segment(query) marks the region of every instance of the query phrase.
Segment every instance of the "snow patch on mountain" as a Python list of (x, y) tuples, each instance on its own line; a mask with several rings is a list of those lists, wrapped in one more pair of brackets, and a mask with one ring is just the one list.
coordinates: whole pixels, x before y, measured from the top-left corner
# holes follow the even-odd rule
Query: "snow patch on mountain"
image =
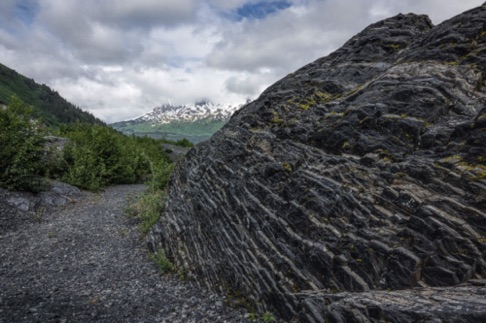
[(181, 105), (175, 106), (177, 105), (165, 104), (155, 108), (151, 111), (137, 117), (123, 121), (121, 122), (157, 124), (166, 124), (183, 121), (192, 122), (202, 120), (228, 120), (234, 112), (241, 108), (244, 104), (231, 104), (227, 105), (219, 104), (214, 104), (210, 102), (200, 102), (200, 103)]

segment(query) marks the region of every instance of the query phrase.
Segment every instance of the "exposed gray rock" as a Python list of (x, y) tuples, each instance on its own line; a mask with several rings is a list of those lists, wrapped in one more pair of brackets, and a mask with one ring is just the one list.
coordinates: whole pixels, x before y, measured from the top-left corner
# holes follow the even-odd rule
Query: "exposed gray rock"
[(183, 147), (171, 144), (162, 144), (162, 146), (167, 154), (168, 154), (171, 161), (176, 162), (185, 156), (190, 149), (191, 148), (185, 147)]
[[(378, 291), (358, 293), (344, 293), (325, 295), (318, 293), (309, 293), (296, 296), (303, 300), (302, 307), (310, 312), (314, 311), (320, 322), (328, 321), (345, 323), (350, 322), (388, 322), (392, 323), (413, 322), (452, 322), (457, 323), (484, 322), (484, 309), (486, 305), (486, 289), (469, 285), (454, 287), (418, 288), (409, 290), (391, 291)], [(323, 300), (327, 305), (325, 315), (321, 315), (319, 310), (322, 306)]]
[(270, 310), (286, 320), (350, 322), (388, 321), (393, 322), (421, 321), (486, 322), (484, 287), (460, 284), (486, 279), (486, 97), (484, 77), (486, 70), (486, 4), (434, 27), (427, 17), (410, 14), (396, 16), (371, 25), (335, 52), (300, 69), (270, 87), (257, 99), (235, 114), (227, 125), (208, 141), (193, 148), (174, 171), (164, 214), (149, 236), (148, 243), (153, 250), (163, 248), (174, 263), (183, 268), (201, 285), (238, 295), (259, 311)]
[(62, 151), (67, 143), (68, 143), (68, 139), (66, 138), (54, 136), (44, 136), (46, 147), (48, 150), (51, 149)]
[(64, 149), (68, 142), (68, 138), (59, 137), (50, 135), (44, 137), (45, 142), (44, 145), (44, 152), (45, 150), (43, 161), (48, 165), (55, 165), (59, 163)]
[(26, 192), (15, 192), (6, 190), (0, 188), (0, 234), (17, 229), (24, 224), (41, 220), (43, 213), (55, 207), (59, 207), (64, 206), (70, 203), (75, 203), (77, 199), (85, 194), (76, 187), (63, 183), (55, 181), (50, 181), (47, 185), (45, 190), (37, 194)]

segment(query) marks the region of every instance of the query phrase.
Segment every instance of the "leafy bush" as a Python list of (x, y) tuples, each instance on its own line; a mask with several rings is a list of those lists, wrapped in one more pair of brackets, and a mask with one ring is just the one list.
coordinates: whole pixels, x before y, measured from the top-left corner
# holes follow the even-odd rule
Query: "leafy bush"
[(194, 146), (193, 143), (188, 140), (189, 139), (184, 138), (179, 140), (175, 143), (175, 144), (182, 147), (192, 148)]
[(112, 132), (109, 128), (100, 126), (93, 126), (86, 124), (76, 124), (73, 126), (61, 126), (60, 135), (69, 138), (69, 142), (64, 149), (64, 159), (67, 166), (67, 170), (63, 177), (66, 182), (79, 187), (95, 191), (113, 183), (133, 182), (133, 175), (128, 168), (131, 166), (124, 163), (124, 153), (121, 144), (121, 139), (116, 137), (116, 133)]
[(93, 191), (97, 191), (109, 185), (116, 184), (127, 184), (146, 181), (152, 186), (160, 188), (164, 187), (168, 179), (171, 169), (171, 165), (159, 142), (150, 138), (128, 137), (119, 133), (113, 129), (105, 126), (83, 124), (63, 125), (59, 131), (59, 135), (68, 138), (69, 142), (64, 149), (64, 157), (66, 169), (62, 179), (70, 184)]
[[(146, 182), (152, 191), (160, 190), (166, 185), (172, 168), (172, 164), (159, 141), (151, 138), (128, 137), (107, 126), (78, 123), (67, 125), (61, 125), (57, 130), (57, 135), (69, 139), (63, 150), (46, 146), (44, 138), (47, 132), (39, 122), (34, 120), (31, 115), (32, 109), (25, 106), (17, 97), (13, 97), (8, 107), (0, 106), (0, 187), (12, 190), (20, 190), (39, 191), (42, 187), (42, 176), (58, 179), (81, 188), (93, 191), (98, 191), (109, 185), (118, 184), (126, 184)], [(188, 142), (180, 142), (187, 146)]]
[(0, 107), (0, 187), (12, 190), (16, 190), (39, 191), (42, 186), (42, 182), (39, 176), (42, 171), (43, 166), (44, 146), (43, 131), (41, 125), (37, 122), (31, 119), (31, 108), (26, 107), (22, 101), (14, 95), (7, 107)]

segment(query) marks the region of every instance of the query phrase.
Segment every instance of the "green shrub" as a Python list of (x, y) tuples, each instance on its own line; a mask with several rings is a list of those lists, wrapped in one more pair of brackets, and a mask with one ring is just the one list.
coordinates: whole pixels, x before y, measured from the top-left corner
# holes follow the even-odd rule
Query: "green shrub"
[(62, 126), (59, 131), (59, 135), (68, 138), (69, 142), (64, 149), (63, 158), (66, 165), (66, 170), (62, 179), (67, 182), (78, 187), (94, 191), (98, 191), (109, 185), (118, 184), (127, 184), (139, 182), (147, 182), (152, 188), (163, 188), (167, 182), (172, 166), (160, 143), (156, 139), (148, 138), (128, 137), (109, 127), (97, 125), (76, 124)]
[(12, 190), (24, 190), (36, 192), (42, 188), (42, 181), (40, 175), (43, 167), (44, 147), (43, 131), (41, 125), (31, 118), (31, 108), (26, 107), (21, 100), (14, 96), (7, 107), (0, 107), (0, 187)]
[[(12, 190), (25, 190), (37, 192), (42, 189), (42, 176), (58, 179), (81, 188), (93, 191), (99, 191), (109, 185), (138, 183), (147, 182), (151, 190), (160, 190), (166, 185), (171, 171), (172, 165), (159, 140), (150, 138), (128, 137), (107, 126), (80, 123), (64, 125), (55, 130), (57, 135), (68, 139), (68, 143), (59, 151), (56, 147), (46, 148), (44, 138), (47, 132), (41, 124), (32, 118), (32, 107), (26, 107), (18, 97), (13, 97), (8, 107), (0, 106), (0, 187)], [(178, 144), (187, 146), (193, 144), (186, 140), (182, 140)]]
[(194, 146), (193, 143), (188, 140), (189, 139), (184, 138), (182, 139), (181, 139), (175, 142), (175, 144), (179, 146), (184, 147), (190, 148)]

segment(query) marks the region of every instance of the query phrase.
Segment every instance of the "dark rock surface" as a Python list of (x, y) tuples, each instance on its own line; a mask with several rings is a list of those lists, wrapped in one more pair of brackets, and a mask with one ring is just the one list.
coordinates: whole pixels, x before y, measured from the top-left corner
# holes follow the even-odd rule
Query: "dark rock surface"
[(486, 278), (486, 97), (486, 4), (435, 26), (426, 17), (412, 14), (401, 15), (373, 24), (350, 40), (339, 50), (300, 69), (270, 87), (257, 99), (235, 114), (227, 125), (207, 142), (196, 146), (177, 166), (170, 182), (169, 196), (163, 216), (147, 239), (151, 249), (163, 248), (171, 259), (201, 285), (238, 295), (259, 311), (271, 311), (286, 320), (352, 322), (386, 321), (391, 322), (425, 321), (486, 322), (485, 288), (476, 283)]
[(171, 161), (176, 162), (184, 157), (191, 148), (178, 146), (177, 145), (169, 144), (162, 144), (162, 146), (166, 153), (168, 154)]

